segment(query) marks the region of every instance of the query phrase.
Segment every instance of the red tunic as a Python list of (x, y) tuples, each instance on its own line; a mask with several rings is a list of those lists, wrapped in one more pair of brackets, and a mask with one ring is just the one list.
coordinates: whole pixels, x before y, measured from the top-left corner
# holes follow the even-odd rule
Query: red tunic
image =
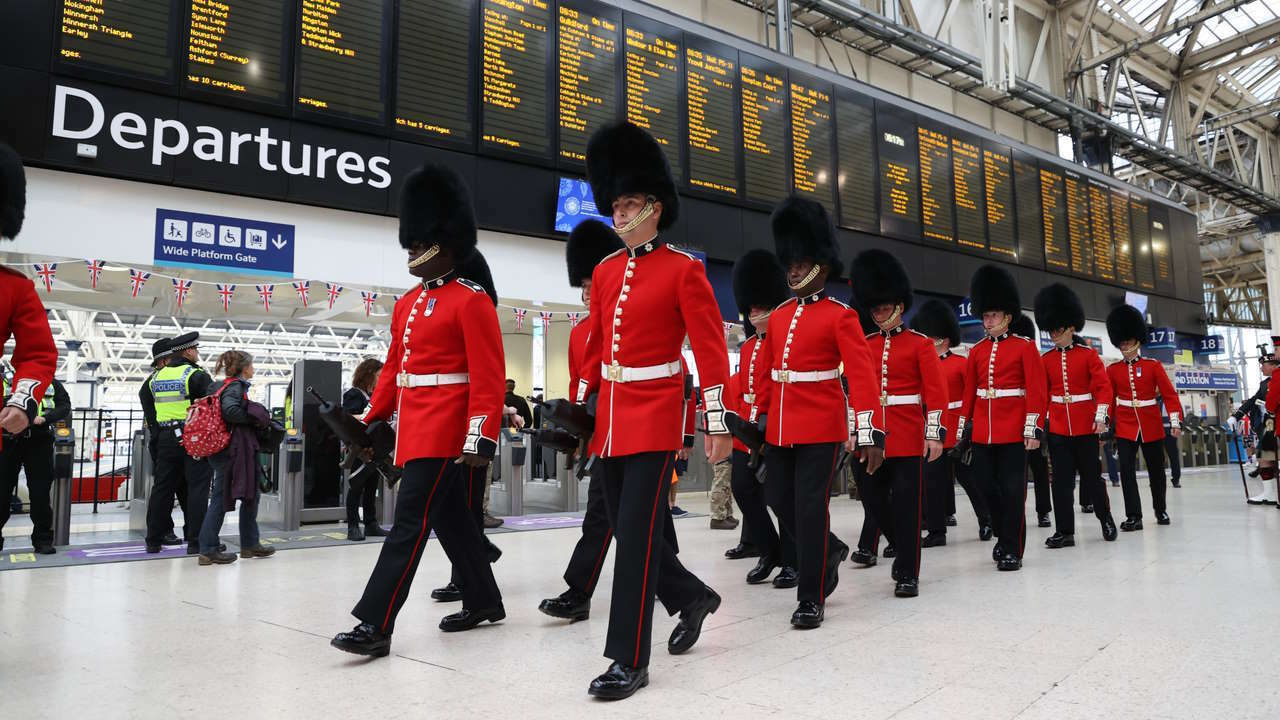
[[(451, 275), (412, 288), (396, 303), (392, 318), (392, 342), (364, 420), (388, 420), (394, 412), (398, 415), (396, 457), (397, 466), (418, 458), (458, 457), (465, 452), (491, 457), (495, 453), (505, 394), (505, 362), (498, 319), (492, 301), (480, 285)], [(402, 388), (396, 380), (401, 373), (416, 375), (467, 374), (466, 382)]]
[(587, 386), (582, 377), (582, 368), (586, 354), (587, 344), (590, 334), (590, 324), (584, 320), (574, 327), (571, 331), (568, 343), (568, 357), (570, 381), (567, 398), (571, 401), (577, 403), (585, 403)]
[(1016, 443), (1039, 437), (1048, 399), (1046, 376), (1034, 343), (1030, 339), (1007, 332), (996, 339), (986, 336), (974, 346), (968, 354), (961, 420), (972, 427), (972, 442), (987, 445)]
[(8, 385), (10, 392), (4, 399), (4, 405), (20, 408), (31, 419), (35, 417), (36, 409), (52, 379), (56, 368), (58, 354), (48, 323), (46, 312), (31, 280), (17, 272), (0, 267), (0, 348), (4, 347), (12, 336), (15, 342), (10, 362), (14, 370), (12, 383)]
[(1280, 368), (1277, 371), (1273, 372), (1266, 396), (1264, 400), (1264, 406), (1265, 412), (1274, 415), (1280, 407), (1280, 381), (1277, 380), (1277, 374), (1280, 373)]
[(1112, 388), (1099, 355), (1095, 350), (1082, 343), (1075, 342), (1067, 347), (1055, 347), (1040, 356), (1047, 376), (1050, 399), (1048, 430), (1055, 435), (1076, 436), (1095, 434), (1095, 425), (1107, 418), (1112, 402)]
[[(866, 342), (857, 313), (845, 304), (819, 293), (799, 300), (792, 298), (778, 306), (771, 315), (766, 336), (761, 342), (760, 353), (764, 359), (755, 370), (756, 401), (750, 419), (753, 423), (761, 412), (767, 413), (766, 442), (776, 446), (787, 447), (795, 445), (845, 441), (855, 432), (859, 447), (878, 445), (884, 427), (874, 424), (873, 415), (879, 400), (871, 382), (875, 376)], [(829, 377), (818, 381), (790, 382), (774, 381), (784, 373), (823, 373)], [(838, 375), (841, 365), (849, 383), (850, 394), (846, 396)]]
[[(682, 373), (678, 370), (654, 379), (625, 381), (636, 373), (653, 374), (680, 362), (683, 342), (687, 335), (698, 367), (706, 411), (706, 428), (709, 434), (727, 434), (724, 418), (724, 396), (729, 377), (727, 352), (720, 311), (701, 261), (656, 239), (635, 248), (620, 250), (602, 260), (594, 269), (589, 317), (590, 335), (581, 372), (589, 393), (599, 391), (591, 452), (605, 458), (657, 451), (675, 451), (682, 447), (685, 404)], [(602, 365), (610, 366), (605, 376)]]
[(923, 455), (925, 439), (942, 441), (945, 435), (943, 417), (948, 400), (948, 393), (939, 359), (931, 340), (922, 334), (900, 325), (892, 330), (869, 334), (866, 338), (875, 373), (874, 382), (878, 397), (873, 416), (874, 425), (885, 429), (885, 457), (919, 457)]
[[(756, 379), (759, 366), (765, 363), (764, 355), (760, 352), (761, 344), (759, 335), (753, 335), (744, 342), (739, 351), (739, 369), (731, 379), (730, 388), (731, 404), (726, 405), (744, 420), (751, 419), (754, 423), (756, 400)], [(742, 452), (750, 452), (749, 448), (735, 438), (733, 448)]]
[(1132, 361), (1121, 360), (1108, 366), (1107, 374), (1114, 391), (1114, 396), (1111, 413), (1114, 419), (1116, 437), (1134, 441), (1149, 442), (1164, 439), (1164, 434), (1161, 409), (1156, 401), (1157, 395), (1162, 399), (1167, 410), (1173, 427), (1180, 427), (1182, 406), (1175, 390), (1163, 366), (1159, 361), (1138, 356)]
[(944, 355), (940, 356), (940, 364), (946, 381), (948, 402), (943, 424), (948, 429), (944, 444), (944, 448), (953, 448), (959, 440), (958, 421), (963, 403), (962, 399), (965, 387), (965, 377), (967, 362), (967, 358), (948, 350)]

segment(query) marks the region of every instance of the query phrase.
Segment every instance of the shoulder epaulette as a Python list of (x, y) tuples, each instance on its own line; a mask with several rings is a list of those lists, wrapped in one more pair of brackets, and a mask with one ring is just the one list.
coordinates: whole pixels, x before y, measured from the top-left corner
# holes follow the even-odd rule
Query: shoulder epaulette
[(486, 292), (483, 286), (467, 278), (457, 278), (457, 282), (461, 285), (468, 288), (474, 292), (482, 293)]
[(671, 251), (679, 254), (693, 261), (699, 261), (697, 258), (688, 252), (674, 247), (668, 243), (669, 244), (664, 244), (664, 247)]
[(836, 299), (829, 296), (825, 298), (825, 299), (830, 301), (846, 309), (853, 309), (849, 305), (837, 299)]

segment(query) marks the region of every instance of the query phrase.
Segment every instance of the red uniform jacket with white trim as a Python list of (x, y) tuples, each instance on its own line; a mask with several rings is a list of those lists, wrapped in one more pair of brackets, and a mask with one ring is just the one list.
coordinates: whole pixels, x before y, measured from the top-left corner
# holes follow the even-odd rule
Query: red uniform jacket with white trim
[[(421, 284), (406, 293), (394, 306), (391, 343), (365, 421), (386, 420), (398, 413), (396, 455), (397, 466), (418, 458), (457, 458), (465, 452), (491, 458), (496, 450), (505, 394), (505, 361), (498, 318), (492, 302), (481, 285), (450, 275)], [(460, 374), (466, 372), (469, 381), (416, 387), (402, 387), (398, 380), (410, 375)]]
[(1096, 350), (1077, 340), (1067, 347), (1056, 347), (1043, 353), (1041, 360), (1047, 376), (1050, 401), (1048, 408), (1048, 431), (1056, 435), (1077, 436), (1096, 434), (1095, 424), (1106, 420), (1110, 410), (1113, 392), (1103, 364)]
[(940, 364), (947, 387), (947, 409), (943, 417), (943, 423), (947, 430), (944, 443), (944, 448), (953, 448), (959, 440), (958, 421), (963, 403), (962, 397), (964, 393), (967, 358), (948, 350), (945, 354), (939, 357)]
[[(1273, 372), (1264, 401), (1264, 412), (1275, 415), (1280, 407), (1280, 381), (1277, 377), (1280, 373), (1280, 368), (1277, 371)], [(1245, 419), (1249, 416), (1245, 414)]]
[(1043, 433), (1042, 424), (1048, 400), (1046, 376), (1033, 340), (1007, 332), (997, 338), (985, 337), (972, 347), (968, 355), (960, 429), (971, 425), (973, 443), (986, 445), (1019, 443), (1027, 439), (1039, 439)]
[[(759, 372), (758, 367), (766, 362), (764, 355), (760, 352), (761, 344), (761, 335), (753, 335), (744, 342), (739, 351), (739, 369), (730, 380), (730, 402), (725, 406), (745, 421), (757, 417), (754, 411), (757, 399), (756, 382)], [(735, 438), (733, 448), (745, 453), (750, 451), (743, 443)]]
[(944, 415), (948, 401), (948, 393), (940, 362), (931, 340), (922, 334), (900, 325), (891, 330), (872, 333), (866, 337), (873, 366), (876, 370), (874, 376), (877, 399), (872, 422), (885, 430), (885, 457), (919, 457), (923, 455), (925, 439), (943, 441), (946, 435)]
[[(875, 375), (857, 312), (820, 292), (800, 299), (792, 298), (778, 306), (771, 314), (766, 335), (761, 342), (760, 353), (764, 359), (755, 370), (756, 401), (749, 420), (755, 422), (761, 413), (767, 413), (766, 443), (781, 447), (830, 442), (845, 442), (854, 433), (859, 447), (883, 444), (883, 427), (874, 423), (873, 416), (879, 402), (872, 383)], [(822, 373), (826, 378), (816, 381), (784, 381), (784, 373)], [(850, 393), (846, 395), (839, 377), (842, 362), (844, 375), (848, 378)]]
[(1107, 374), (1114, 391), (1114, 397), (1111, 410), (1114, 420), (1116, 437), (1134, 441), (1149, 442), (1164, 439), (1164, 433), (1161, 410), (1157, 402), (1157, 394), (1167, 408), (1172, 426), (1180, 427), (1182, 412), (1180, 400), (1163, 366), (1159, 361), (1139, 356), (1132, 361), (1120, 360), (1107, 367)]
[[(705, 428), (709, 434), (727, 434), (724, 418), (724, 396), (729, 377), (727, 351), (720, 311), (701, 261), (656, 239), (635, 248), (620, 250), (602, 260), (593, 271), (587, 350), (581, 373), (587, 384), (587, 395), (599, 391), (591, 452), (602, 457), (616, 457), (646, 452), (679, 450), (683, 445), (685, 403), (683, 373), (679, 370), (683, 341), (687, 335), (698, 367), (705, 408)], [(652, 379), (634, 380), (635, 375), (655, 375), (674, 365), (675, 372)]]
[(569, 373), (570, 377), (568, 398), (571, 402), (582, 403), (586, 402), (586, 384), (582, 377), (582, 369), (587, 349), (587, 342), (590, 335), (590, 325), (584, 320), (577, 325), (571, 330), (568, 343), (568, 353)]
[(37, 294), (32, 280), (17, 272), (6, 268), (0, 268), (0, 348), (4, 347), (12, 336), (14, 340), (14, 349), (10, 362), (14, 369), (12, 382), (8, 384), (9, 393), (3, 399), (4, 405), (19, 408), (31, 421), (35, 418), (38, 406), (52, 380), (56, 368), (58, 353), (49, 327), (45, 309)]

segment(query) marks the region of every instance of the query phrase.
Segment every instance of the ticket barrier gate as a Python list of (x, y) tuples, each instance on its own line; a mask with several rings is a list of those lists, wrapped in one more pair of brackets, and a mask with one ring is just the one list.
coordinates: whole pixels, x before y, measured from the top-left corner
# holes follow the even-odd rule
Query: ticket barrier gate
[(1192, 460), (1188, 467), (1201, 467), (1206, 465), (1206, 451), (1205, 442), (1207, 433), (1205, 428), (1200, 423), (1199, 418), (1189, 418), (1186, 424), (1186, 428), (1185, 432), (1191, 436), (1191, 450)]
[(492, 470), (490, 496), (490, 509), (492, 513), (508, 516), (516, 516), (524, 514), (524, 484), (527, 454), (524, 437), (504, 427), (499, 433), (497, 462), (491, 463)]
[(1217, 426), (1204, 423), (1203, 427), (1204, 433), (1205, 459), (1207, 465), (1218, 465), (1225, 461), (1225, 442), (1221, 439), (1224, 437), (1221, 429)]
[(259, 522), (286, 531), (298, 530), (301, 523), (303, 483), (302, 479), (304, 436), (294, 428), (289, 427), (271, 468), (270, 489), (261, 495), (259, 501)]
[(134, 431), (131, 444), (131, 466), (133, 470), (131, 477), (130, 492), (128, 499), (129, 511), (129, 531), (146, 533), (147, 502), (154, 479), (154, 468), (151, 458), (150, 445), (151, 441), (149, 432), (145, 428)]
[(73, 429), (60, 425), (54, 430), (54, 439), (53, 488), (52, 492), (54, 544), (62, 547), (70, 543), (70, 518), (72, 491), (72, 472), (75, 443)]

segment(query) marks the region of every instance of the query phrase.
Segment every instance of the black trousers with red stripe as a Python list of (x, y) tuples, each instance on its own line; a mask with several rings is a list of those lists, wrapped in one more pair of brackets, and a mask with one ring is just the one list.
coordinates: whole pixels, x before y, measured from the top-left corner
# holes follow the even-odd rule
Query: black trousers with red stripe
[(796, 563), (795, 540), (784, 527), (779, 531), (775, 529), (773, 520), (769, 514), (767, 493), (764, 483), (759, 482), (754, 471), (749, 468), (750, 454), (735, 449), (732, 454), (731, 490), (742, 515), (743, 529), (741, 537), (744, 542), (754, 545), (763, 557), (774, 557), (784, 566), (794, 568)]
[(455, 463), (453, 457), (413, 459), (406, 463), (400, 485), (393, 525), (384, 543), (363, 595), (351, 614), (389, 634), (393, 631), (396, 617), (407, 597), (430, 533), (434, 531), (448, 557), (460, 573), (464, 608), (477, 610), (493, 608), (501, 605), (501, 596), (486, 556), (484, 538), (467, 505), (468, 488), (463, 466)]
[(868, 475), (863, 471), (860, 487), (863, 491), (867, 506), (885, 536), (894, 546), (896, 553), (893, 566), (894, 574), (901, 580), (919, 578), (921, 542), (921, 524), (923, 489), (923, 459), (915, 456), (886, 458), (883, 464), (874, 474)]
[(989, 499), (982, 486), (974, 480), (973, 465), (965, 465), (953, 459), (955, 477), (969, 499), (979, 526), (992, 525), (992, 510), (989, 503)]
[(1022, 558), (1025, 545), (1026, 520), (1025, 516), (1027, 452), (1023, 442), (987, 445), (974, 443), (972, 469), (974, 482), (982, 487), (992, 513), (993, 529), (1006, 552), (1015, 552), (1018, 558)]
[(1166, 499), (1167, 485), (1164, 463), (1164, 447), (1163, 438), (1147, 442), (1116, 438), (1126, 518), (1142, 518), (1143, 514), (1141, 496), (1138, 488), (1136, 476), (1136, 461), (1137, 455), (1140, 449), (1147, 465), (1153, 509), (1158, 513), (1167, 511)]
[(604, 656), (635, 668), (649, 665), (655, 597), (659, 597), (669, 614), (673, 615), (703, 597), (706, 586), (678, 561), (674, 527), (667, 502), (675, 456), (675, 451), (659, 451), (602, 459), (598, 463), (608, 516), (617, 543), (609, 624)]
[(800, 602), (811, 601), (822, 604), (827, 559), (846, 545), (830, 531), (829, 503), (830, 493), (842, 443), (829, 442), (785, 447), (766, 445), (767, 491), (784, 531), (789, 531), (796, 540), (798, 577), (797, 597)]
[[(484, 532), (484, 512), (483, 503), (486, 484), (488, 480), (486, 468), (479, 468), (468, 466), (462, 466), (462, 472), (466, 489), (466, 502), (469, 514), (480, 531), (487, 559), (498, 552), (496, 547)], [(461, 588), (465, 581), (457, 565), (453, 563), (450, 582)]]
[(925, 487), (924, 491), (925, 523), (930, 535), (946, 535), (947, 529), (946, 521), (948, 516), (955, 513), (954, 490), (956, 461), (945, 451), (936, 461), (924, 464)]
[(1047, 458), (1042, 448), (1027, 453), (1027, 466), (1032, 476), (1035, 499), (1035, 508), (1037, 516), (1052, 512), (1055, 502), (1052, 498), (1051, 484)]
[(575, 546), (563, 577), (570, 589), (590, 597), (594, 592), (607, 556), (613, 534), (609, 519), (601, 472), (592, 472), (589, 483), (587, 505), (581, 528), (581, 536)]
[(1106, 487), (1101, 475), (1098, 434), (1071, 436), (1049, 433), (1047, 443), (1053, 468), (1052, 487), (1056, 531), (1063, 534), (1074, 534), (1075, 525), (1074, 492), (1077, 473), (1079, 477), (1082, 498), (1088, 498), (1093, 505), (1096, 517), (1101, 521), (1109, 516), (1111, 511)]

